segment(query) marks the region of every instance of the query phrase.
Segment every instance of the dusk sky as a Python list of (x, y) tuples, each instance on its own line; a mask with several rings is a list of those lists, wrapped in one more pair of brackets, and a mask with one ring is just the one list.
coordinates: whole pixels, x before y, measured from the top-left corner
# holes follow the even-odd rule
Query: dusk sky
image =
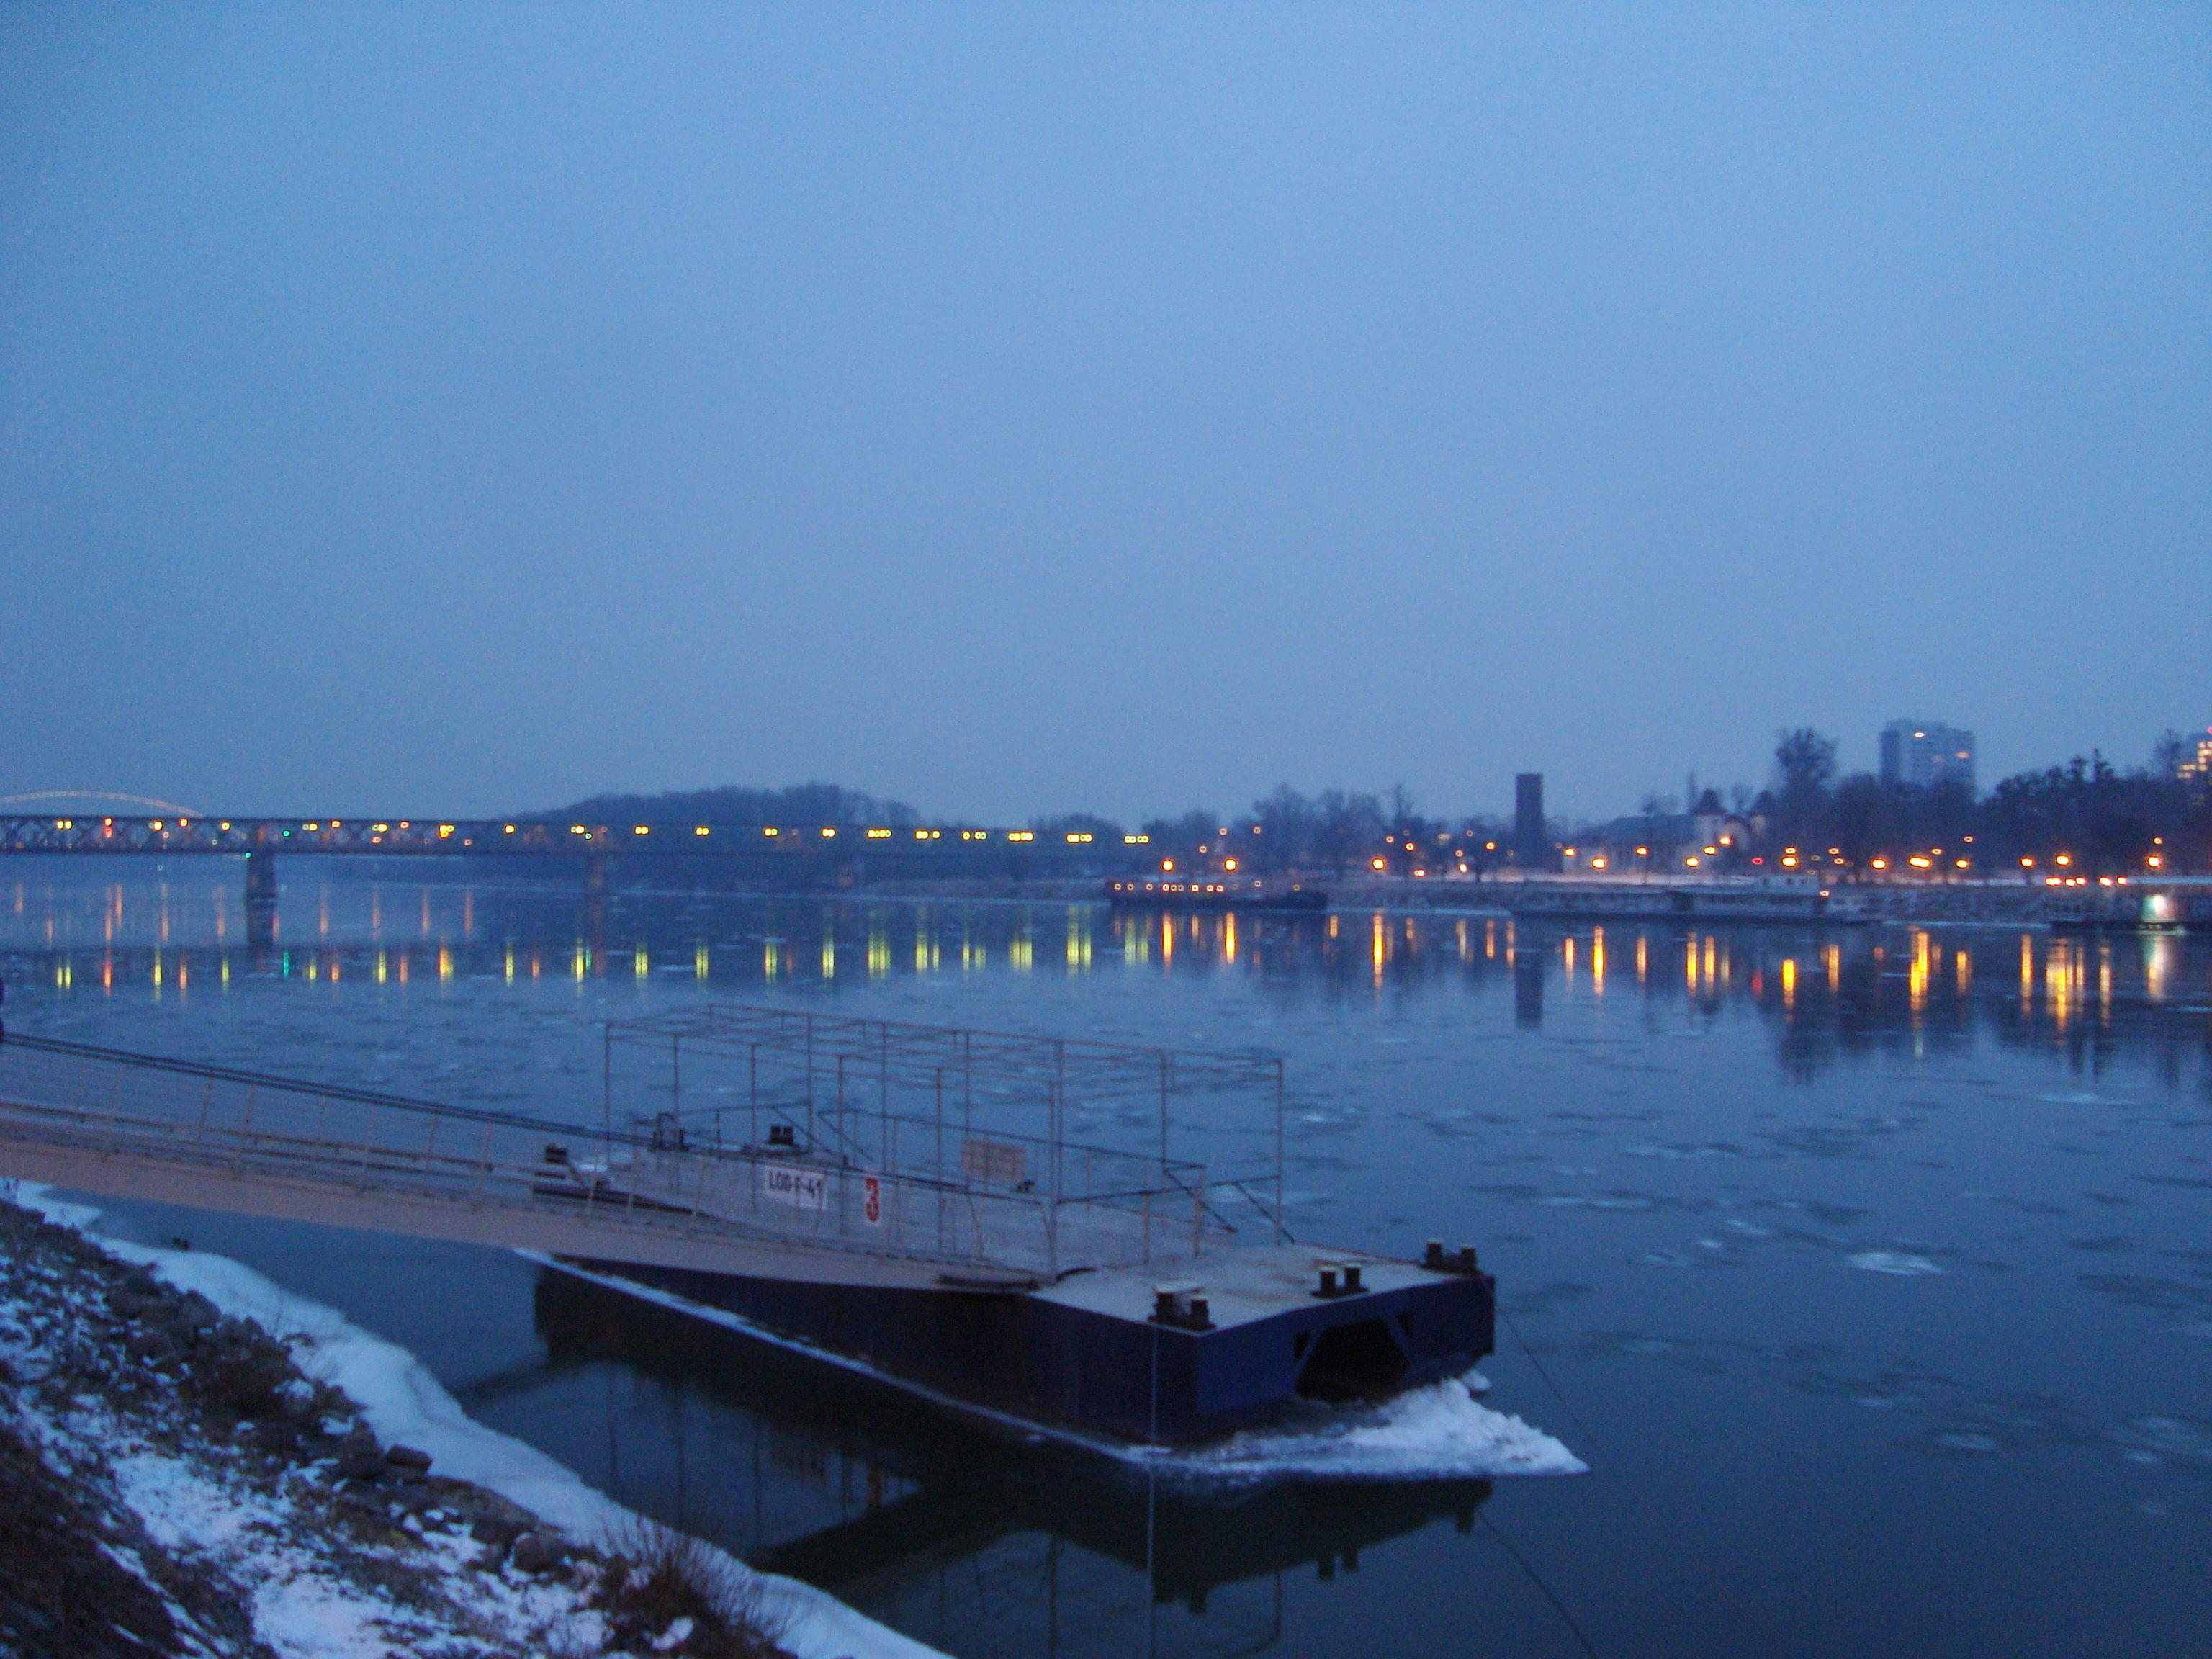
[(477, 813), (556, 805), (592, 792), (832, 780), (959, 818), (1235, 809), (1275, 786), (1410, 788), (1428, 811), (1510, 812), (1513, 772), (1543, 770), (1555, 811), (1607, 814), (1699, 779), (1764, 783), (1777, 726), (1815, 724), (1863, 769), (1887, 718), (1945, 720), (1980, 733), (1983, 781), (2092, 748), (2141, 764), (2160, 729), (2212, 723), (2212, 12), (2196, 5), (1815, 7), (318, 6), (10, 6), (0, 44), (0, 793), (96, 787), (233, 811)]

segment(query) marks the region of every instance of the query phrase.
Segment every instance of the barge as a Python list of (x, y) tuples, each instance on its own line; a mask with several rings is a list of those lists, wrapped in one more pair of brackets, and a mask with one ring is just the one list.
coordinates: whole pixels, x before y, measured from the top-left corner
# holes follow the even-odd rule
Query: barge
[(842, 1018), (794, 1008), (706, 1006), (607, 1025), (599, 1123), (448, 1104), (12, 1032), (0, 1047), (0, 1173), (101, 1194), (507, 1249), (876, 1376), (985, 1419), (1086, 1442), (1194, 1443), (1266, 1423), (1297, 1400), (1372, 1400), (1468, 1370), (1492, 1351), (1493, 1287), (1471, 1247), (1433, 1243), (1418, 1261), (1300, 1243), (1284, 1224), (1285, 1086), (1280, 1060)]
[(1327, 911), (1329, 897), (1325, 890), (1296, 882), (1277, 882), (1224, 872), (1180, 875), (1171, 872), (1111, 878), (1106, 883), (1103, 896), (1112, 908), (1121, 910), (1315, 914)]
[[(1297, 1400), (1372, 1400), (1467, 1371), (1493, 1350), (1494, 1285), (1472, 1247), (1431, 1241), (1419, 1261), (1304, 1245), (1290, 1238), (1280, 1215), (1283, 1073), (1273, 1057), (1209, 1054), (840, 1018), (782, 1010), (713, 1007), (608, 1025), (608, 1095), (666, 1101), (647, 1145), (611, 1165), (584, 1164), (550, 1146), (541, 1190), (580, 1194), (599, 1207), (694, 1204), (726, 1222), (743, 1218), (806, 1243), (811, 1261), (769, 1276), (570, 1255), (566, 1261), (603, 1284), (632, 1284), (654, 1300), (708, 1311), (980, 1411), (1085, 1437), (1166, 1443), (1201, 1441), (1270, 1422)], [(1211, 1169), (1173, 1156), (1176, 1135), (1198, 1130), (1218, 1152), (1256, 1153), (1243, 1168)], [(1102, 1131), (1109, 1117), (1138, 1143), (1078, 1145), (1066, 1133), (1073, 1120)], [(908, 1269), (887, 1283), (884, 1257)]]

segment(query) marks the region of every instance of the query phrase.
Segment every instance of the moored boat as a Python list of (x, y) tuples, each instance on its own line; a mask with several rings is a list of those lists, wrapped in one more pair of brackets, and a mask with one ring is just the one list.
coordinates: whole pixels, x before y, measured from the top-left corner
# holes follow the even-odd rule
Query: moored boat
[(1315, 913), (1328, 908), (1327, 891), (1299, 883), (1222, 872), (1200, 872), (1188, 874), (1169, 872), (1112, 878), (1106, 884), (1104, 897), (1117, 909)]

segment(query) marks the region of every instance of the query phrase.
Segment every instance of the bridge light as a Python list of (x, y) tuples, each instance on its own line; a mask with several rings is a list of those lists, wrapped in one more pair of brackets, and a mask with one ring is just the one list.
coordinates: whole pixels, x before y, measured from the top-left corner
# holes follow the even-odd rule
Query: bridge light
[(1026, 842), (1034, 841), (1035, 837), (1034, 832), (1024, 830), (1009, 831), (1007, 838), (1010, 842)]
[(1969, 867), (1969, 860), (1964, 858), (1955, 860), (1955, 867), (1963, 870)]
[(1692, 855), (1684, 860), (1686, 867), (1696, 867), (1699, 865), (1700, 861), (1697, 856)]
[(888, 828), (869, 828), (866, 831), (867, 839), (887, 839), (891, 837), (893, 832)]
[[(1601, 871), (1606, 868), (1607, 862), (1603, 857), (1594, 857), (1590, 862), (1590, 867), (1594, 870)], [(1462, 865), (1461, 872), (1464, 872), (1464, 868)]]
[(1386, 866), (1386, 861), (1381, 858), (1376, 858), (1371, 862), (1371, 867), (1377, 871), (1382, 871)]

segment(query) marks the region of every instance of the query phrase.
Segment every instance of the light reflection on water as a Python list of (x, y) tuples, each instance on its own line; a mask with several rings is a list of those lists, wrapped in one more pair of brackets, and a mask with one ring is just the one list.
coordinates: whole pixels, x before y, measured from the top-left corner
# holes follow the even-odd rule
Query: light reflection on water
[(596, 1020), (708, 996), (824, 1002), (872, 1015), (1185, 1046), (1264, 1047), (1291, 1061), (1294, 1211), (1302, 1237), (1413, 1254), (1431, 1233), (1480, 1243), (1512, 1320), (1492, 1371), (1502, 1405), (1561, 1433), (1598, 1471), (1583, 1480), (1474, 1488), (1287, 1489), (1153, 1509), (1148, 1591), (1144, 1492), (1044, 1453), (986, 1443), (912, 1407), (483, 1253), (139, 1208), (131, 1224), (238, 1253), (414, 1347), (486, 1419), (545, 1446), (623, 1496), (817, 1581), (955, 1652), (1573, 1653), (1581, 1650), (1501, 1540), (1510, 1540), (1605, 1653), (2186, 1652), (2212, 1620), (2212, 1258), (2205, 1224), (2212, 1193), (2212, 941), (1979, 929), (1529, 926), (1486, 915), (1343, 915), (1300, 921), (1115, 916), (1095, 906), (578, 894), (375, 878), (303, 861), (287, 868), (273, 945), (249, 950), (228, 866), (23, 864), (0, 871), (0, 954), (11, 1021), (52, 1034), (541, 1111), (596, 1110)]

